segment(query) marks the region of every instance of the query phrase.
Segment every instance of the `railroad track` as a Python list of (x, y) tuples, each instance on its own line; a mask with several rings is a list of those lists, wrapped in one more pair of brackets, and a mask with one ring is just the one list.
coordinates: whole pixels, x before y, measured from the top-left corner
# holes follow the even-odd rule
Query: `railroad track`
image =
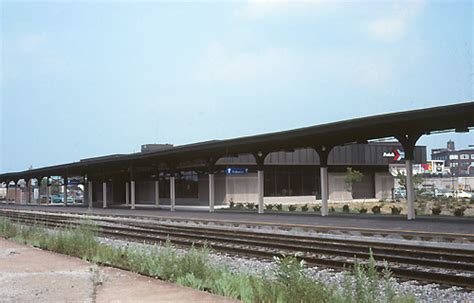
[[(375, 259), (379, 261), (384, 260), (388, 262), (394, 275), (402, 279), (411, 280), (416, 280), (427, 283), (436, 283), (446, 286), (459, 286), (470, 290), (474, 290), (474, 251), (454, 248), (444, 248), (355, 240), (326, 238), (319, 235), (313, 237), (278, 234), (237, 230), (183, 226), (178, 226), (170, 224), (143, 222), (136, 220), (129, 220), (119, 219), (113, 217), (103, 218), (92, 216), (20, 212), (0, 210), (0, 216), (7, 217), (13, 221), (25, 224), (38, 224), (48, 227), (57, 227), (76, 226), (84, 223), (86, 218), (91, 222), (98, 233), (110, 237), (150, 243), (163, 242), (169, 239), (173, 243), (184, 246), (195, 245), (207, 245), (218, 251), (234, 254), (270, 258), (276, 255), (302, 253), (301, 257), (310, 265), (322, 266), (340, 269), (353, 265), (354, 259), (364, 260), (369, 258), (369, 247)], [(377, 269), (382, 270), (384, 265), (379, 264)]]

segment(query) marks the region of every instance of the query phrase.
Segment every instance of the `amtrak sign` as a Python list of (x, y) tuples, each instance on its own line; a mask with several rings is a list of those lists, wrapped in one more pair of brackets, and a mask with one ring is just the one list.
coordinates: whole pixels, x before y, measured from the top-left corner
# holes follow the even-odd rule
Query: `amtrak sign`
[(393, 149), (392, 152), (385, 152), (383, 153), (383, 157), (393, 158), (393, 160), (398, 162), (399, 161), (403, 159), (404, 159), (405, 155), (404, 151), (402, 151), (399, 149)]
[(249, 172), (248, 168), (238, 167), (229, 167), (227, 168), (226, 169), (226, 174), (230, 175), (235, 174), (245, 174)]

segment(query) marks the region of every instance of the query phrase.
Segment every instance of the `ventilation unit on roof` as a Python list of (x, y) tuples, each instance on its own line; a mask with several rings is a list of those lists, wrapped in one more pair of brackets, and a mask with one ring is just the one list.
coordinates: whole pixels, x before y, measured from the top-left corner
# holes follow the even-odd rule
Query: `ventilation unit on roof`
[(143, 144), (145, 145), (141, 145), (141, 152), (152, 152), (164, 150), (173, 148), (173, 145), (171, 144)]

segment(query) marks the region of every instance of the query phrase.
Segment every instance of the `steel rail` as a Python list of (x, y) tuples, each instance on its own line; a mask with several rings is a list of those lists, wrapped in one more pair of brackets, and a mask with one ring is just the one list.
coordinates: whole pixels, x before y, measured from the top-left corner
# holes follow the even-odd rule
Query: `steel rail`
[[(229, 232), (226, 232), (226, 237), (213, 234), (207, 234), (197, 228), (192, 228), (200, 231), (191, 234), (188, 229), (181, 230), (175, 226), (165, 226), (159, 230), (156, 226), (133, 226), (137, 223), (115, 222), (126, 226), (112, 226), (105, 224), (96, 224), (97, 231), (104, 235), (156, 243), (165, 241), (169, 239), (174, 243), (187, 246), (192, 245), (204, 245), (208, 244), (214, 249), (227, 252), (264, 257), (270, 257), (284, 253), (291, 254), (301, 250), (306, 254), (300, 257), (311, 265), (325, 266), (338, 268), (342, 268), (352, 265), (352, 261), (337, 260), (328, 258), (321, 258), (320, 254), (326, 254), (339, 257), (362, 258), (367, 258), (370, 254), (345, 250), (333, 249), (313, 248), (299, 244), (279, 243), (272, 242), (269, 238), (265, 242), (260, 234), (257, 242), (255, 238), (245, 239), (242, 232), (231, 232), (234, 237), (229, 237)], [(410, 258), (377, 253), (374, 249), (374, 258), (383, 259), (391, 263), (391, 271), (398, 277), (406, 279), (414, 279), (446, 285), (454, 285), (474, 289), (474, 277), (429, 271), (423, 271), (403, 268), (406, 264), (421, 265), (438, 268), (456, 269), (472, 271), (473, 265), (471, 261), (463, 258), (457, 262), (449, 262), (442, 260), (430, 260), (418, 258)], [(53, 227), (64, 227), (70, 225), (79, 225), (84, 222), (75, 217), (52, 215), (10, 213), (9, 217), (23, 223), (32, 224), (41, 224)], [(413, 250), (412, 255), (418, 254)], [(94, 220), (98, 223), (102, 220)], [(383, 268), (379, 266), (379, 271)]]

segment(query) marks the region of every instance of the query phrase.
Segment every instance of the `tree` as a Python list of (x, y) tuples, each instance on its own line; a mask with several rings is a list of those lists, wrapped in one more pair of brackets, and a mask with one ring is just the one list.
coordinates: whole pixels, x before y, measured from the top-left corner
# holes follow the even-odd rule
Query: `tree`
[[(404, 188), (406, 191), (406, 175), (402, 173), (398, 170), (395, 179), (397, 179), (400, 186)], [(421, 174), (414, 174), (412, 178), (414, 188), (418, 188), (423, 182), (423, 178)]]
[(353, 183), (355, 182), (359, 182), (361, 181), (363, 177), (363, 173), (357, 170), (353, 170), (352, 167), (348, 167), (347, 170), (345, 178), (346, 190), (352, 193)]
[[(419, 198), (419, 197), (422, 192), (420, 188), (423, 182), (423, 176), (420, 174), (414, 174), (412, 178), (415, 196), (415, 199)], [(396, 180), (398, 180), (399, 185), (406, 190), (406, 175), (397, 170), (397, 174), (395, 177)]]

